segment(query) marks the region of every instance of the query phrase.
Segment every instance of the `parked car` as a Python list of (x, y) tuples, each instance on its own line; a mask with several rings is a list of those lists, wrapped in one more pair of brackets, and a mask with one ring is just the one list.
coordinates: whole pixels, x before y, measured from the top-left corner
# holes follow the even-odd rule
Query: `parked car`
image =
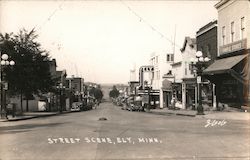
[(83, 103), (81, 102), (74, 102), (73, 101), (72, 106), (70, 110), (73, 111), (81, 111), (83, 108)]

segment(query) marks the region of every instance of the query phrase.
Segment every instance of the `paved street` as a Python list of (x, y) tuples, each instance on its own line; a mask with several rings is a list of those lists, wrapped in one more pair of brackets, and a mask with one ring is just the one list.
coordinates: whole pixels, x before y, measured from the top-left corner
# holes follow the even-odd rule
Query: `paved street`
[[(249, 121), (231, 120), (226, 120), (226, 123), (220, 123), (213, 126), (205, 127), (207, 123), (208, 119), (197, 117), (193, 117), (170, 115), (160, 115), (141, 112), (131, 112), (122, 110), (118, 107), (111, 104), (112, 103), (104, 102), (97, 109), (83, 112), (79, 112), (27, 120), (12, 122), (0, 122), (0, 160), (15, 159), (90, 159), (171, 159), (204, 159), (209, 160), (216, 159), (239, 160), (243, 159), (249, 160), (250, 146), (249, 132), (250, 130)], [(102, 117), (106, 117), (107, 121), (98, 121)]]

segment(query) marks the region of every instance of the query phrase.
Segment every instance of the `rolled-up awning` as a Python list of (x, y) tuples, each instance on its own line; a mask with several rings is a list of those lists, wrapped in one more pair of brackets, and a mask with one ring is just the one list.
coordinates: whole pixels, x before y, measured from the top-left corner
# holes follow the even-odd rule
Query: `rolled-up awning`
[(246, 57), (248, 56), (246, 55), (237, 55), (239, 56), (235, 56), (221, 59), (217, 60), (207, 68), (203, 71), (204, 76), (205, 75), (216, 74), (226, 73), (225, 72), (231, 69)]

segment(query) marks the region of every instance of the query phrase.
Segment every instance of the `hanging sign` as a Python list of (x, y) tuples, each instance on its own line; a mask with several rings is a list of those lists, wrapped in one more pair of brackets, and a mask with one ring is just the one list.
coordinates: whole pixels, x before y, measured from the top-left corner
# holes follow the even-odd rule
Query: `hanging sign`
[(201, 76), (197, 76), (197, 83), (201, 83)]

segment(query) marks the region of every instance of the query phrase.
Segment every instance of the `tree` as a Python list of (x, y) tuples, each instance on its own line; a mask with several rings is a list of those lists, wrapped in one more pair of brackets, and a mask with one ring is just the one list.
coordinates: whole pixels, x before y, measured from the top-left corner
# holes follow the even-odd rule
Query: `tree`
[(101, 101), (103, 97), (103, 92), (100, 90), (102, 89), (96, 88), (95, 87), (94, 96), (97, 100), (98, 102), (102, 102)]
[(113, 88), (109, 93), (109, 97), (113, 98), (117, 98), (119, 96), (119, 92), (114, 84)]
[(0, 36), (0, 41), (3, 41), (1, 48), (2, 53), (7, 53), (11, 59), (15, 61), (15, 65), (12, 67), (5, 67), (3, 71), (6, 75), (5, 74), (5, 79), (9, 84), (9, 91), (11, 95), (21, 95), (21, 110), (23, 110), (22, 105), (22, 96), (24, 95), (26, 102), (26, 110), (29, 111), (28, 104), (28, 100), (32, 99), (33, 95), (40, 95), (47, 92), (52, 91), (55, 84), (55, 80), (53, 80), (50, 72), (48, 51), (41, 49), (41, 44), (36, 41), (38, 35), (36, 34), (34, 29), (29, 32), (25, 29), (21, 29), (16, 35), (6, 33), (4, 37), (1, 33)]

